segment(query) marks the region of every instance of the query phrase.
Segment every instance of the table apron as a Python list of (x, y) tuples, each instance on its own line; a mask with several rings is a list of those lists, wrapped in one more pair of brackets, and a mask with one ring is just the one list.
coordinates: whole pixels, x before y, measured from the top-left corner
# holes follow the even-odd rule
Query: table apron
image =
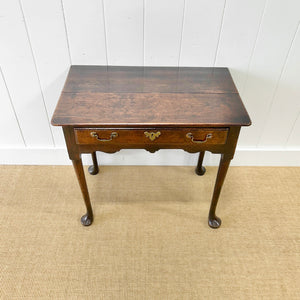
[(226, 153), (226, 144), (222, 145), (207, 145), (203, 144), (195, 145), (169, 144), (149, 144), (140, 145), (142, 144), (133, 145), (135, 144), (111, 145), (77, 145), (79, 153), (89, 153), (93, 152), (98, 151), (109, 153), (114, 153), (123, 149), (143, 149), (153, 153), (161, 149), (181, 149), (190, 153), (196, 153), (202, 151), (208, 151), (214, 153)]

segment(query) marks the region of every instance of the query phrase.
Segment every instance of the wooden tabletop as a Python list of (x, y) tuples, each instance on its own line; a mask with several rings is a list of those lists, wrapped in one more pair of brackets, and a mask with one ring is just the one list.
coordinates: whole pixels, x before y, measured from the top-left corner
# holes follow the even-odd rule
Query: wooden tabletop
[(227, 68), (210, 68), (144, 67), (88, 66), (71, 66), (66, 82), (52, 119), (52, 125), (61, 126), (148, 126), (235, 126), (249, 126), (251, 122), (238, 93), (231, 76)]

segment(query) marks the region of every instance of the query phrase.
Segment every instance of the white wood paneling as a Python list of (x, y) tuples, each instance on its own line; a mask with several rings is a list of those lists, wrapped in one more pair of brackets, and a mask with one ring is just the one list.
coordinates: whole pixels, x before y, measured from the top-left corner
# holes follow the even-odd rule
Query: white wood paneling
[(178, 66), (180, 50), (182, 31), (184, 8), (184, 0), (145, 0), (145, 20), (144, 29), (145, 33), (144, 35), (145, 55), (144, 62), (145, 66)]
[(106, 48), (106, 42), (104, 21), (103, 0), (62, 0), (63, 6), (70, 48), (72, 64), (79, 65), (107, 65)]
[(214, 66), (216, 53), (221, 29), (223, 12), (224, 12), (225, 0), (219, 0), (215, 1), (207, 0), (188, 0), (185, 4), (185, 10), (183, 26), (182, 40), (179, 66), (196, 66), (209, 67)]
[(9, 1), (0, 1), (0, 10), (1, 14), (0, 23), (0, 62), (2, 70), (16, 113), (26, 144), (30, 146), (38, 146), (43, 147), (53, 145), (53, 141), (51, 132), (39, 83), (28, 37), (27, 32), (19, 2), (15, 0)]
[(223, 20), (223, 24), (216, 59), (216, 66), (220, 66), (225, 67), (230, 66), (230, 70), (239, 92), (242, 92), (246, 78), (249, 64), (261, 22), (265, 6), (266, 0), (255, 0), (249, 1), (231, 0), (227, 0)]
[[(264, 126), (263, 133), (260, 140), (259, 146), (283, 146), (286, 144), (289, 134), (293, 128), (298, 115), (300, 112), (300, 42), (300, 31), (298, 26), (297, 34), (291, 47), (290, 52), (287, 58), (286, 64), (284, 67), (276, 93), (273, 100), (271, 109), (266, 117), (266, 125)], [(300, 134), (298, 138), (300, 139)]]
[[(45, 1), (25, 0), (21, 0), (24, 15), (28, 30), (29, 37), (32, 48), (35, 61), (44, 99), (48, 114), (49, 121), (53, 113), (67, 74), (70, 65), (70, 61), (62, 9), (60, 0)], [(54, 137), (55, 145), (64, 145), (64, 140), (61, 128), (51, 127), (52, 132)]]
[(291, 131), (286, 145), (287, 147), (292, 149), (295, 148), (300, 148), (300, 113), (299, 113), (296, 121)]
[(143, 65), (143, 0), (130, 0), (126, 1), (122, 0), (103, 0), (105, 19), (106, 37), (107, 45), (108, 65), (129, 65), (138, 66)]
[(22, 136), (14, 110), (11, 101), (9, 93), (7, 89), (1, 68), (0, 69), (0, 106), (1, 104), (0, 111), (0, 147), (14, 147), (12, 146), (20, 147), (25, 146)]
[[(242, 129), (238, 145), (239, 149), (233, 164), (265, 165), (299, 165), (300, 135), (300, 87), (299, 83), (300, 65), (300, 0), (254, 0), (250, 1), (240, 0), (52, 0), (37, 1), (33, 0), (0, 1), (0, 149), (4, 150), (0, 163), (53, 163), (53, 155), (57, 154), (59, 163), (63, 163), (67, 157), (62, 147), (64, 142), (60, 128), (51, 127), (49, 123), (61, 90), (70, 64), (101, 65), (194, 66), (224, 66), (229, 67), (253, 122), (251, 127)], [(195, 164), (197, 156), (170, 151), (158, 152), (154, 155), (146, 155), (143, 151), (134, 150), (114, 155), (101, 155), (101, 164), (146, 164), (145, 160), (151, 164)], [(208, 164), (217, 162), (215, 156), (207, 155), (205, 160)]]
[(268, 113), (282, 70), (291, 45), (293, 37), (296, 31), (299, 21), (300, 2), (296, 0), (288, 0), (284, 2), (277, 0), (268, 1), (258, 37), (249, 69), (247, 81), (243, 95), (243, 99), (245, 102), (253, 122), (252, 126), (248, 128), (246, 134), (241, 133), (240, 142), (241, 145), (250, 146), (256, 146), (259, 142), (264, 123)]

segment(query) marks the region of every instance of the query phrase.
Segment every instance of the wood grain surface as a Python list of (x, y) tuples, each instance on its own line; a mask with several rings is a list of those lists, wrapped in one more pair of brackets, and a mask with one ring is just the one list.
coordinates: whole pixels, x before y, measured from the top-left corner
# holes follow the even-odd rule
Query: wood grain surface
[[(227, 138), (228, 130), (224, 128), (219, 129), (211, 128), (197, 129), (193, 128), (173, 129), (160, 129), (159, 132), (156, 128), (150, 129), (125, 129), (113, 128), (109, 129), (89, 128), (88, 129), (82, 128), (77, 128), (75, 131), (75, 136), (77, 144), (87, 144), (89, 145), (94, 144), (99, 145), (106, 143), (117, 145), (124, 144), (126, 145), (131, 144), (135, 145), (154, 144), (165, 144), (190, 145), (194, 143), (197, 144), (197, 141), (203, 141), (199, 144), (225, 144)], [(151, 140), (145, 134), (145, 132), (154, 133), (158, 132), (158, 136)], [(192, 135), (196, 142), (194, 142), (190, 138), (186, 136), (190, 132)], [(113, 132), (117, 134), (115, 138), (110, 138)], [(98, 139), (90, 134), (96, 132)], [(206, 138), (208, 134), (211, 138)], [(103, 138), (103, 142), (98, 140)]]
[(237, 90), (232, 80), (229, 70), (226, 68), (207, 68), (185, 67), (138, 67), (116, 66), (71, 66), (63, 92), (103, 92), (101, 93), (122, 92), (153, 93), (157, 92), (162, 93), (237, 93)]
[(95, 66), (72, 66), (58, 104), (52, 119), (52, 124), (60, 126), (87, 126), (91, 125), (96, 126), (114, 125), (123, 126), (145, 125), (180, 126), (246, 126), (251, 124), (250, 119), (238, 94), (233, 81), (227, 68), (195, 68), (147, 67), (117, 67)]

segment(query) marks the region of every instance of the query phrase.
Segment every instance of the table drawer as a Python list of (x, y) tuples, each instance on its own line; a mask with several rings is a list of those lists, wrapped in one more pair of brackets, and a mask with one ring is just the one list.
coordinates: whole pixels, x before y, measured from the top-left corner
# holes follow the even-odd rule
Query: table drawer
[(191, 128), (169, 129), (152, 128), (142, 129), (129, 129), (109, 128), (111, 129), (103, 128), (75, 128), (75, 136), (77, 144), (87, 144), (91, 145), (100, 144), (128, 145), (159, 144), (182, 144), (186, 145), (199, 144), (225, 144), (227, 139), (228, 129), (226, 128)]

